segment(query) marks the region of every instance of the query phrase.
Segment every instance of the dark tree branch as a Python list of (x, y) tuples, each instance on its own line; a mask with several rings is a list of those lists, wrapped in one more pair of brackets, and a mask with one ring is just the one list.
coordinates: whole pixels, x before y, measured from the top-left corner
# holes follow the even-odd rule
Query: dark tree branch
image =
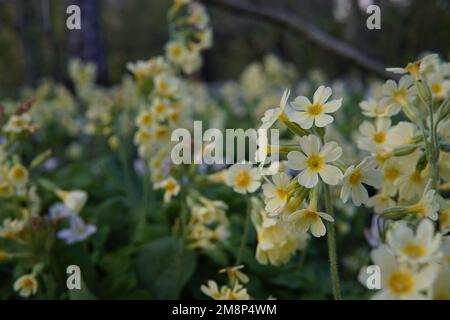
[(281, 12), (276, 9), (265, 6), (257, 6), (241, 0), (201, 0), (206, 4), (210, 4), (237, 14), (245, 15), (252, 18), (268, 23), (274, 26), (279, 27), (305, 39), (311, 43), (326, 50), (355, 63), (360, 67), (366, 70), (374, 73), (383, 78), (390, 78), (397, 79), (396, 75), (386, 71), (384, 65), (378, 61), (371, 58), (364, 53), (344, 42), (327, 34), (313, 24), (303, 20), (293, 14), (286, 12)]

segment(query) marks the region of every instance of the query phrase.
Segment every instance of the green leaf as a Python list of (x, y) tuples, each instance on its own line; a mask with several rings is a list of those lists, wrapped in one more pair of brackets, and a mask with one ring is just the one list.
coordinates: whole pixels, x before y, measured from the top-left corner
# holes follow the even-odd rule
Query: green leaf
[(152, 242), (145, 246), (141, 251), (138, 257), (138, 272), (143, 282), (148, 288), (154, 297), (160, 299), (177, 299), (180, 295), (181, 291), (191, 277), (196, 267), (196, 256), (194, 252), (184, 247), (181, 241), (171, 237), (167, 237)]

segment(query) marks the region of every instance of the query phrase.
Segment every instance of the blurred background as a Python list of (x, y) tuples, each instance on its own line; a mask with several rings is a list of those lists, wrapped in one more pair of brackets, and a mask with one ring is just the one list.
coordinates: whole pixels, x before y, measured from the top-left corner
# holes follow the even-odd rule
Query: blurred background
[[(110, 85), (119, 82), (126, 69), (126, 62), (151, 57), (160, 54), (168, 36), (165, 12), (172, 1), (164, 0), (0, 0), (0, 93), (7, 96), (14, 95), (20, 86), (27, 85), (35, 86), (41, 78), (52, 78), (58, 81), (67, 82), (66, 63), (71, 58), (76, 57), (97, 63), (98, 83)], [(349, 44), (353, 47), (385, 64), (392, 66), (403, 65), (427, 50), (439, 53), (444, 58), (449, 58), (450, 18), (450, 0), (313, 0), (246, 0), (240, 2), (259, 6), (270, 7), (275, 12), (294, 14), (301, 21), (312, 23), (326, 33)], [(198, 77), (208, 81), (213, 81), (236, 78), (248, 63), (260, 59), (268, 53), (274, 53), (284, 60), (293, 62), (299, 74), (318, 66), (331, 78), (354, 71), (354, 63), (337, 55), (331, 55), (320, 46), (312, 45), (300, 37), (269, 24), (210, 4), (204, 1), (209, 6), (214, 34), (214, 46), (205, 56), (205, 65)], [(80, 5), (82, 13), (82, 29), (70, 31), (66, 29), (66, 7), (71, 4)], [(366, 7), (371, 4), (377, 4), (381, 9), (382, 30), (369, 30), (365, 27), (367, 18)]]

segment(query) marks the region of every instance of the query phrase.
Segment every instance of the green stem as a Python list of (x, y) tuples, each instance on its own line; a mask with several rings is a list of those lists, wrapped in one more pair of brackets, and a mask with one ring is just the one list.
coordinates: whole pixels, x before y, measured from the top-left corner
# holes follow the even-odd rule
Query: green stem
[(436, 132), (437, 128), (434, 124), (434, 120), (433, 111), (432, 107), (430, 105), (429, 112), (429, 124), (430, 138), (431, 142), (429, 145), (430, 148), (429, 153), (429, 162), (431, 171), (430, 175), (431, 181), (431, 189), (437, 189), (439, 180), (438, 162), (439, 160), (439, 147), (437, 139), (437, 134)]
[[(340, 283), (337, 262), (336, 237), (335, 232), (335, 222), (327, 222), (327, 237), (331, 277), (333, 294), (335, 300), (341, 300)], [(326, 212), (333, 217), (334, 217), (332, 201), (330, 189), (328, 185), (324, 184), (324, 190), (325, 200)]]
[(244, 229), (237, 257), (236, 256), (236, 261), (235, 265), (238, 266), (240, 262), (247, 240), (249, 231), (250, 222), (250, 218), (251, 202), (249, 197), (247, 197), (246, 206), (246, 213), (244, 225)]

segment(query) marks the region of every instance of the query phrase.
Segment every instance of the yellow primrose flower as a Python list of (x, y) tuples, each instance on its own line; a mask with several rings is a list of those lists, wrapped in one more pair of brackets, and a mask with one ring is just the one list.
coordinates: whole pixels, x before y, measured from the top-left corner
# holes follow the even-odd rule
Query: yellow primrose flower
[(226, 178), (226, 181), (229, 186), (233, 187), (234, 191), (242, 194), (255, 192), (259, 188), (261, 184), (260, 180), (261, 178), (257, 168), (253, 168), (252, 164), (248, 163), (239, 163), (231, 166), (228, 170)]
[(11, 239), (9, 240), (14, 240), (19, 233), (24, 229), (25, 225), (25, 221), (16, 219), (6, 218), (3, 222), (3, 226), (0, 226), (0, 238)]
[(438, 54), (430, 54), (417, 61), (408, 63), (406, 67), (402, 68), (387, 68), (386, 70), (390, 72), (400, 74), (404, 74), (409, 73), (413, 78), (417, 80), (420, 76), (421, 74), (428, 65), (438, 58)]
[(311, 200), (307, 208), (296, 211), (290, 215), (288, 219), (290, 223), (292, 223), (294, 230), (299, 233), (305, 233), (310, 229), (312, 234), (315, 237), (320, 237), (326, 235), (326, 228), (322, 220), (323, 219), (330, 222), (334, 222), (333, 217), (328, 214), (317, 210), (317, 204), (316, 199), (311, 199)]
[(327, 163), (329, 163), (337, 160), (342, 156), (342, 148), (335, 142), (328, 142), (322, 147), (319, 138), (313, 135), (311, 135), (300, 138), (300, 145), (303, 152), (293, 151), (289, 152), (287, 156), (288, 160), (288, 167), (294, 170), (302, 170), (298, 176), (298, 183), (308, 188), (314, 187), (318, 182), (318, 175), (326, 184), (333, 185), (337, 185), (343, 176), (342, 172), (336, 167)]
[(14, 290), (19, 293), (20, 296), (26, 298), (31, 296), (32, 295), (36, 294), (36, 293), (38, 289), (38, 283), (36, 279), (34, 274), (26, 274), (17, 279), (14, 284)]
[(225, 298), (227, 294), (227, 289), (229, 289), (225, 286), (222, 286), (219, 291), (219, 288), (216, 282), (212, 280), (207, 281), (208, 286), (204, 285), (201, 286), (201, 291), (206, 295), (214, 299), (215, 300), (225, 300)]
[(157, 97), (153, 100), (151, 108), (152, 112), (156, 119), (161, 120), (165, 120), (169, 111), (170, 101), (166, 99), (162, 99)]
[(430, 264), (417, 271), (408, 267), (407, 265), (397, 262), (394, 256), (385, 245), (383, 245), (372, 251), (371, 255), (373, 263), (381, 268), (381, 290), (372, 297), (372, 299), (379, 300), (420, 300), (427, 299), (423, 292), (428, 289), (430, 289), (439, 271), (439, 267), (435, 264)]
[(287, 119), (285, 114), (284, 113), (285, 108), (290, 94), (290, 90), (286, 89), (284, 92), (278, 107), (266, 110), (261, 120), (262, 122), (260, 129), (268, 129), (278, 120), (282, 120)]
[(407, 106), (412, 100), (416, 95), (416, 89), (413, 85), (412, 77), (406, 75), (399, 80), (398, 84), (392, 80), (388, 80), (383, 86), (384, 100), (387, 105), (392, 105), (403, 108)]
[(436, 200), (436, 194), (435, 190), (425, 190), (425, 191), (420, 201), (413, 205), (407, 207), (407, 210), (412, 213), (417, 215), (418, 217), (423, 218), (427, 217), (433, 220), (438, 220), (438, 211), (440, 207), (438, 202)]
[(270, 214), (275, 214), (284, 208), (287, 202), (288, 198), (290, 179), (288, 175), (284, 172), (280, 172), (272, 176), (273, 183), (269, 182), (263, 185), (262, 188), (264, 193), (266, 205), (265, 210)]
[(170, 202), (170, 201), (172, 197), (178, 195), (178, 194), (180, 190), (180, 186), (176, 180), (172, 177), (170, 177), (165, 180), (162, 181), (155, 186), (156, 189), (164, 189), (165, 193), (164, 194), (164, 202)]
[(377, 194), (368, 199), (368, 207), (374, 207), (374, 209), (375, 213), (379, 214), (383, 212), (386, 209), (395, 205), (396, 203), (389, 195), (383, 192), (381, 192)]
[(71, 212), (75, 214), (79, 214), (88, 200), (88, 196), (86, 192), (81, 190), (65, 191), (59, 189), (55, 191), (56, 195), (62, 200), (64, 204)]
[(437, 257), (439, 248), (441, 243), (441, 237), (440, 233), (434, 234), (434, 224), (428, 219), (424, 219), (418, 224), (416, 235), (408, 226), (406, 222), (401, 221), (392, 229), (388, 230), (386, 237), (387, 244), (391, 247), (394, 253), (398, 255), (400, 260), (417, 264), (418, 263), (425, 263)]
[(176, 41), (171, 41), (166, 44), (166, 55), (169, 60), (177, 64), (183, 63), (182, 62), (184, 58), (187, 53), (187, 50), (183, 43), (175, 40)]
[(340, 195), (341, 200), (345, 203), (351, 195), (352, 201), (356, 206), (360, 206), (362, 204), (367, 204), (369, 199), (368, 193), (363, 184), (374, 186), (376, 189), (382, 184), (382, 173), (378, 170), (375, 169), (376, 163), (372, 157), (364, 160), (356, 166), (352, 165), (347, 169), (343, 177), (343, 183)]
[(136, 120), (136, 125), (139, 127), (145, 127), (147, 128), (151, 126), (153, 118), (151, 112), (147, 111), (141, 111)]
[(164, 97), (172, 97), (175, 93), (178, 87), (178, 81), (173, 77), (163, 74), (164, 75), (159, 75), (155, 77), (155, 90), (157, 95)]
[(230, 289), (226, 290), (225, 300), (250, 300), (250, 296), (248, 293), (246, 288), (241, 285), (238, 281), (236, 281), (232, 289)]
[(24, 166), (20, 164), (15, 164), (9, 171), (8, 178), (9, 176), (9, 181), (15, 186), (24, 186), (28, 181), (29, 175), (27, 170)]
[(391, 117), (397, 114), (401, 111), (401, 108), (397, 105), (392, 104), (388, 105), (386, 100), (377, 101), (374, 99), (369, 99), (369, 100), (361, 102), (359, 106), (362, 110), (363, 115), (370, 117), (376, 117), (374, 118), (383, 117)]
[(241, 271), (240, 270), (244, 268), (243, 264), (238, 266), (228, 267), (222, 269), (218, 272), (219, 274), (223, 273), (227, 273), (228, 277), (231, 281), (233, 284), (236, 279), (242, 283), (248, 283), (249, 279), (247, 275), (246, 275)]
[(15, 134), (20, 133), (28, 129), (30, 125), (31, 121), (31, 117), (28, 113), (24, 113), (20, 115), (12, 115), (9, 119), (5, 126), (2, 129), (6, 132), (17, 133)]
[(333, 113), (341, 107), (342, 103), (342, 99), (334, 100), (327, 102), (332, 93), (331, 87), (320, 86), (315, 92), (313, 96), (313, 103), (307, 97), (301, 96), (297, 97), (291, 104), (294, 111), (288, 113), (289, 120), (297, 123), (304, 129), (310, 129), (314, 123), (318, 127), (324, 127), (333, 122), (334, 118), (328, 114)]
[(375, 125), (365, 120), (359, 127), (359, 131), (362, 136), (357, 139), (357, 144), (359, 149), (375, 153), (386, 150), (388, 139), (389, 132), (391, 125), (391, 120), (388, 118), (376, 118)]
[(423, 171), (418, 171), (414, 169), (406, 173), (399, 178), (396, 183), (398, 187), (400, 199), (409, 200), (417, 198), (422, 195), (426, 185), (427, 181), (426, 176)]
[(438, 100), (442, 100), (446, 99), (449, 95), (450, 91), (450, 80), (446, 79), (439, 73), (434, 73), (436, 74), (431, 75), (428, 81), (428, 84), (430, 88), (433, 97)]

